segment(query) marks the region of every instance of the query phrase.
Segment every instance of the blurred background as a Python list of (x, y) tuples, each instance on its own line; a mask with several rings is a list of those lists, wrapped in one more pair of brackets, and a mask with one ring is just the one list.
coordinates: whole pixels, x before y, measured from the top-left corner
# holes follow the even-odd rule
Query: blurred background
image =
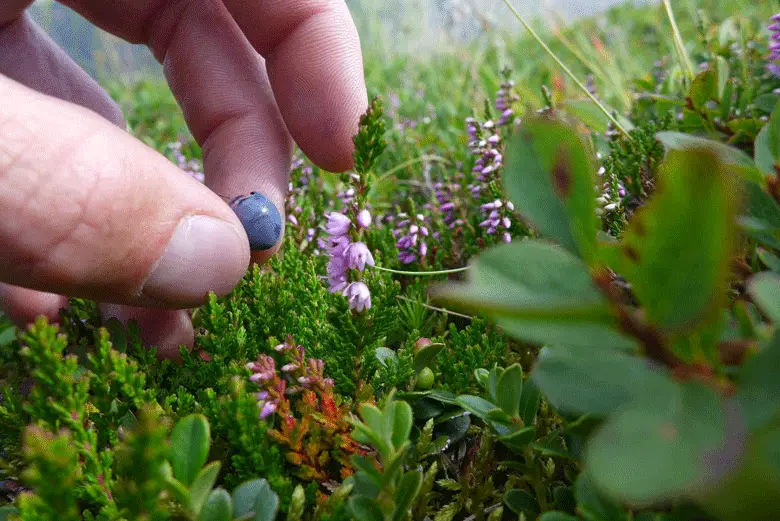
[[(454, 43), (471, 41), (497, 29), (519, 29), (518, 23), (509, 16), (509, 12), (502, 0), (347, 0), (359, 28), (364, 49), (373, 53), (386, 55), (428, 53), (455, 48)], [(160, 67), (144, 47), (127, 44), (95, 28), (71, 10), (52, 0), (37, 0), (31, 8), (32, 17), (92, 75), (100, 79), (105, 75), (115, 80), (120, 78), (131, 82), (160, 74)], [(617, 4), (648, 4), (651, 0), (513, 0), (515, 6), (530, 18), (563, 21), (568, 21), (595, 14)]]

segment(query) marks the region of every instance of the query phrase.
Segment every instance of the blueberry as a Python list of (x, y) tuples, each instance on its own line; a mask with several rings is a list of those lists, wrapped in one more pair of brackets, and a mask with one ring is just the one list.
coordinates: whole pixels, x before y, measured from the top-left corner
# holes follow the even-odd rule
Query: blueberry
[(237, 197), (231, 202), (231, 206), (243, 225), (249, 238), (251, 251), (264, 251), (272, 248), (280, 239), (282, 232), (282, 217), (275, 205), (265, 196), (256, 192), (252, 192), (247, 196)]

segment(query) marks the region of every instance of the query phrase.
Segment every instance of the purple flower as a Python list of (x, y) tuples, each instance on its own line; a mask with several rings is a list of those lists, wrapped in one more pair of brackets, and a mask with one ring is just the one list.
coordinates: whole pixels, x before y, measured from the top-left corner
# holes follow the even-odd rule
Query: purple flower
[[(259, 417), (261, 419), (265, 419), (272, 415), (276, 411), (277, 407), (276, 403), (271, 401), (267, 401), (263, 403)], [(260, 405), (260, 403), (257, 404)]]
[(371, 225), (372, 219), (371, 215), (369, 211), (363, 208), (358, 214), (356, 219), (359, 226), (363, 228), (367, 228)]
[(350, 308), (360, 312), (366, 309), (370, 309), (371, 305), (370, 292), (367, 286), (362, 282), (352, 282), (344, 291), (344, 295), (348, 300)]
[(768, 60), (767, 70), (776, 77), (780, 78), (780, 12), (771, 18), (772, 23), (770, 24), (769, 28), (772, 32), (770, 46), (769, 44), (770, 54)]
[(366, 263), (370, 266), (374, 266), (375, 262), (371, 252), (365, 244), (361, 242), (357, 242), (349, 245), (344, 252), (344, 257), (348, 266), (352, 269), (357, 269), (361, 271), (365, 269)]
[(393, 232), (394, 236), (398, 238), (396, 246), (399, 250), (398, 259), (403, 264), (410, 264), (419, 259), (423, 261), (429, 251), (427, 245), (420, 237), (428, 237), (430, 233), (426, 225), (427, 218), (421, 214), (417, 214), (411, 217), (404, 213), (397, 215), (403, 218), (400, 222), (396, 223), (397, 228)]
[(345, 215), (335, 212), (331, 212), (327, 217), (326, 232), (333, 237), (339, 237), (347, 234), (352, 224), (351, 220)]

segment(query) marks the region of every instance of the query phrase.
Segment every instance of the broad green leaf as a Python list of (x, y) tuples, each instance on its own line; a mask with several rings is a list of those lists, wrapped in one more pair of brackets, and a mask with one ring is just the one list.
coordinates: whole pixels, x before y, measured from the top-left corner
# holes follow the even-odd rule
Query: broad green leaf
[(758, 274), (751, 278), (748, 284), (748, 290), (755, 302), (774, 323), (780, 325), (780, 277), (771, 273), (765, 272)]
[(604, 416), (621, 407), (640, 399), (664, 403), (675, 391), (675, 386), (663, 372), (651, 369), (648, 360), (612, 350), (596, 349), (584, 350), (560, 346), (555, 348), (543, 348), (539, 353), (537, 364), (530, 378), (541, 390), (551, 405), (567, 413), (578, 414), (588, 413), (600, 416)]
[(395, 402), (394, 419), (391, 440), (395, 448), (400, 448), (409, 438), (413, 422), (413, 418), (411, 406), (407, 402), (401, 401)]
[(770, 130), (768, 125), (761, 130), (756, 138), (754, 145), (755, 153), (754, 151), (756, 165), (765, 175), (776, 176), (777, 174), (775, 171), (774, 166), (776, 161), (772, 153), (770, 145)]
[(190, 510), (197, 515), (201, 510), (209, 495), (217, 479), (221, 466), (220, 462), (216, 461), (202, 468), (196, 477), (190, 488)]
[(772, 93), (769, 93), (758, 96), (753, 103), (759, 110), (771, 114), (774, 110), (778, 104), (778, 100), (780, 100), (780, 95)]
[(205, 504), (200, 512), (199, 521), (229, 521), (233, 520), (232, 513), (231, 498), (228, 492), (223, 489), (215, 489), (210, 494)]
[(471, 424), (471, 418), (467, 415), (462, 415), (453, 418), (436, 426), (435, 429), (435, 434), (441, 437), (445, 437), (449, 444), (451, 444), (461, 440), (466, 434)]
[(383, 521), (383, 516), (381, 511), (375, 501), (365, 496), (354, 496), (349, 499), (348, 505), (354, 519), (358, 519), (362, 521)]
[(14, 326), (10, 326), (0, 332), (0, 346), (4, 346), (13, 342), (16, 338), (17, 332), (17, 328), (13, 327)]
[(422, 484), (423, 476), (421, 470), (414, 470), (406, 473), (401, 480), (395, 495), (395, 510), (392, 519), (394, 521), (402, 521), (408, 518), (410, 508), (418, 494)]
[(698, 111), (706, 111), (706, 105), (710, 100), (720, 99), (718, 95), (718, 78), (714, 71), (709, 70), (701, 73), (696, 76), (691, 87), (690, 98), (693, 105)]
[(464, 409), (481, 418), (484, 419), (488, 418), (490, 411), (497, 409), (496, 405), (480, 397), (468, 395), (462, 395), (458, 397), (457, 403)]
[(251, 521), (274, 521), (279, 508), (279, 498), (265, 479), (255, 479), (242, 484), (233, 492), (232, 501), (232, 505), (233, 515), (238, 518), (251, 515)]
[(186, 486), (190, 486), (207, 460), (210, 444), (210, 428), (207, 419), (201, 415), (190, 415), (180, 420), (175, 426), (171, 435), (170, 443), (171, 449), (171, 463), (174, 477)]
[(438, 401), (445, 404), (453, 405), (457, 405), (457, 396), (449, 391), (439, 390), (432, 390), (425, 393), (430, 398)]
[(379, 471), (377, 470), (372, 461), (368, 460), (366, 457), (354, 454), (351, 460), (354, 466), (365, 474), (365, 476), (377, 485), (381, 484), (382, 477)]
[(764, 183), (763, 176), (750, 156), (741, 150), (720, 142), (676, 131), (664, 131), (656, 134), (656, 138), (663, 144), (667, 152), (675, 151), (691, 151), (708, 150), (714, 153), (720, 161), (733, 166), (738, 173), (746, 180), (760, 184)]
[(541, 402), (541, 391), (533, 380), (529, 378), (524, 382), (520, 405), (520, 414), (524, 425), (533, 425), (533, 423)]
[(587, 471), (580, 474), (577, 478), (574, 487), (574, 493), (577, 506), (582, 516), (588, 521), (627, 521), (627, 516), (622, 509), (607, 499), (596, 489), (594, 484)]
[(717, 99), (721, 101), (724, 99), (724, 93), (726, 92), (726, 88), (729, 81), (730, 73), (730, 67), (726, 59), (721, 56), (716, 56), (716, 66), (717, 88)]
[(570, 252), (579, 255), (589, 264), (595, 250), (596, 231), (598, 227), (593, 190), (596, 181), (595, 154), (576, 130), (559, 121), (537, 119), (529, 122), (509, 141), (507, 162), (504, 173), (504, 182), (509, 197), (519, 212), (525, 216), (538, 228), (542, 235), (557, 242)]
[(681, 332), (692, 330), (719, 311), (725, 300), (732, 253), (736, 236), (734, 220), (739, 201), (739, 183), (733, 167), (717, 159), (716, 155), (706, 150), (691, 150), (684, 152), (672, 150), (662, 166), (656, 192), (650, 202), (636, 213), (630, 223), (624, 242), (625, 251), (631, 263), (625, 275), (650, 322), (665, 329)]
[(519, 364), (515, 364), (506, 369), (498, 380), (496, 394), (497, 405), (507, 414), (511, 417), (515, 417), (519, 415), (520, 411), (520, 403), (523, 386), (523, 373), (522, 368)]
[(757, 248), (757, 254), (762, 263), (770, 270), (776, 274), (780, 274), (780, 257), (772, 253), (767, 250), (762, 248)]
[(542, 344), (561, 344), (583, 346), (601, 345), (617, 349), (632, 349), (636, 343), (613, 329), (615, 322), (605, 299), (592, 282), (587, 266), (580, 260), (561, 248), (541, 241), (526, 240), (497, 247), (481, 254), (471, 268), (468, 283), (451, 283), (434, 289), (434, 298), (468, 309), (484, 312), (494, 319), (512, 335), (522, 340)]
[(558, 486), (553, 489), (553, 497), (557, 508), (565, 511), (566, 512), (574, 512), (576, 508), (576, 502), (572, 488), (567, 486)]
[(488, 395), (491, 400), (496, 401), (496, 398), (498, 390), (498, 380), (502, 373), (503, 369), (496, 366), (490, 372), (488, 376), (488, 382), (487, 387)]
[(776, 163), (780, 162), (780, 105), (777, 105), (774, 110), (766, 127), (768, 127), (768, 142), (769, 149)]
[(523, 454), (526, 447), (536, 439), (536, 430), (533, 426), (528, 426), (506, 435), (500, 436), (499, 441), (514, 451), (519, 454)]
[(506, 492), (503, 499), (505, 504), (516, 514), (519, 515), (523, 514), (527, 516), (535, 517), (539, 514), (540, 510), (538, 502), (529, 492), (521, 489), (513, 489)]
[(388, 348), (384, 347), (380, 347), (375, 350), (375, 356), (378, 362), (383, 366), (388, 367), (397, 363), (396, 353), (392, 350)]
[(383, 426), (383, 413), (376, 407), (366, 403), (359, 408), (359, 412), (366, 425), (376, 434), (381, 437), (384, 431)]
[(565, 513), (559, 512), (544, 512), (536, 521), (579, 521), (579, 518)]
[(775, 332), (774, 336), (762, 345), (761, 350), (746, 361), (740, 369), (738, 376), (739, 389), (738, 398), (745, 416), (749, 430), (755, 431), (780, 415), (780, 380), (777, 376), (777, 369), (780, 365), (780, 332)]
[(15, 507), (8, 506), (0, 507), (0, 521), (10, 521), (11, 516), (17, 516), (19, 512)]
[(432, 364), (445, 345), (441, 343), (433, 343), (424, 347), (417, 352), (415, 356), (413, 366), (415, 373), (418, 373)]
[(780, 229), (780, 206), (774, 198), (756, 183), (749, 182), (745, 184), (745, 193), (747, 204), (745, 211), (747, 216), (759, 222), (768, 231), (776, 231)]
[[(727, 440), (726, 433), (727, 416), (724, 402), (714, 390), (698, 382), (691, 382), (680, 386), (677, 394), (662, 407), (627, 407), (611, 416), (590, 440), (585, 456), (585, 464), (596, 486), (608, 496), (616, 500), (637, 505), (644, 505), (683, 497), (705, 489), (731, 470), (739, 458), (729, 458), (728, 454), (739, 453), (744, 439), (739, 439), (742, 428), (736, 426), (728, 430), (737, 437)], [(728, 422), (741, 421), (738, 414), (728, 414)]]

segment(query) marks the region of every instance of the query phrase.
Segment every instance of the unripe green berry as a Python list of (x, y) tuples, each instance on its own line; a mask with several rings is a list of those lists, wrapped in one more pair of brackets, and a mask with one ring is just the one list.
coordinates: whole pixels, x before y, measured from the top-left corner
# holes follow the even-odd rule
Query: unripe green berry
[(421, 390), (426, 390), (431, 388), (434, 384), (435, 376), (433, 372), (429, 367), (425, 367), (417, 376), (416, 385), (416, 389)]

